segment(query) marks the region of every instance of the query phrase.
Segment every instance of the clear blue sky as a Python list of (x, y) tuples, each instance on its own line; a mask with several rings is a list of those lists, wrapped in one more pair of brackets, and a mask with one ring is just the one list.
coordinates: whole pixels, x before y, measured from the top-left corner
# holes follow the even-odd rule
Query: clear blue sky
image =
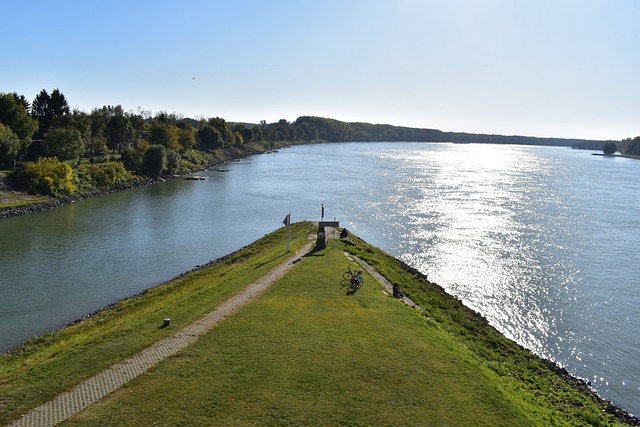
[(620, 139), (640, 135), (640, 0), (335, 0), (191, 0), (17, 1), (3, 0), (1, 7), (2, 64), (0, 68), (0, 92), (17, 92), (32, 100), (40, 90), (59, 88), (73, 107), (87, 112), (104, 105), (122, 105), (125, 109), (175, 112), (190, 117), (222, 117), (229, 121), (293, 120), (302, 115), (314, 115), (344, 120), (472, 132), (607, 139)]

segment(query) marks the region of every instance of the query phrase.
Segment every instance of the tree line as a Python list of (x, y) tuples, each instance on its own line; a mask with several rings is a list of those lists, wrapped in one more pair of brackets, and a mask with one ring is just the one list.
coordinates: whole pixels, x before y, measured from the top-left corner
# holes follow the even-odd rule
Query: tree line
[[(49, 92), (43, 88), (31, 102), (23, 95), (15, 93), (0, 93), (0, 167), (10, 168), (17, 164), (26, 165), (25, 170), (37, 168), (42, 175), (55, 170), (64, 175), (62, 192), (71, 187), (68, 169), (57, 163), (63, 163), (70, 168), (75, 167), (76, 182), (83, 179), (97, 185), (107, 185), (136, 176), (157, 176), (206, 163), (207, 154), (219, 149), (256, 143), (268, 146), (276, 141), (305, 142), (319, 141), (332, 142), (399, 141), (473, 143), (493, 143), (566, 146), (601, 150), (610, 141), (475, 134), (377, 124), (346, 122), (314, 116), (302, 116), (292, 122), (283, 119), (273, 123), (262, 121), (257, 124), (231, 123), (220, 117), (193, 119), (162, 111), (153, 116), (149, 110), (125, 111), (120, 105), (95, 108), (89, 113), (70, 108), (65, 95), (57, 88)], [(640, 137), (619, 142), (623, 153), (640, 154)], [(40, 188), (48, 181), (40, 175)], [(30, 181), (29, 186), (37, 185)]]
[(43, 156), (56, 157), (61, 160), (71, 160), (83, 157), (89, 158), (109, 154), (123, 153), (128, 149), (145, 151), (146, 145), (159, 145), (178, 153), (197, 148), (205, 151), (223, 147), (265, 140), (275, 140), (283, 134), (278, 132), (278, 124), (247, 127), (241, 124), (232, 124), (219, 117), (196, 120), (162, 112), (152, 117), (149, 111), (125, 112), (120, 105), (95, 108), (89, 113), (70, 109), (67, 99), (57, 88), (49, 94), (44, 88), (31, 102), (16, 93), (0, 93), (0, 123), (2, 131), (0, 162), (5, 165), (14, 159), (33, 160)]
[(295, 121), (296, 127), (300, 129), (303, 137), (311, 135), (313, 137), (330, 142), (344, 142), (393, 141), (426, 142), (479, 143), (560, 146), (601, 150), (608, 141), (599, 141), (579, 139), (554, 138), (466, 133), (460, 132), (447, 132), (435, 129), (415, 128), (396, 126), (385, 124), (375, 124), (352, 122), (343, 122), (332, 119), (318, 117), (302, 116)]
[(156, 176), (197, 169), (210, 163), (217, 149), (254, 144), (267, 146), (276, 141), (295, 141), (297, 134), (291, 123), (284, 120), (275, 123), (243, 124), (231, 123), (220, 117), (193, 119), (162, 111), (153, 116), (148, 110), (126, 111), (120, 106), (105, 105), (88, 113), (76, 109), (72, 110), (64, 94), (57, 88), (49, 93), (45, 88), (31, 101), (17, 93), (0, 93), (0, 168), (9, 169), (18, 165), (15, 182), (29, 190), (55, 195), (74, 191), (76, 184), (89, 188), (116, 184), (140, 176)]

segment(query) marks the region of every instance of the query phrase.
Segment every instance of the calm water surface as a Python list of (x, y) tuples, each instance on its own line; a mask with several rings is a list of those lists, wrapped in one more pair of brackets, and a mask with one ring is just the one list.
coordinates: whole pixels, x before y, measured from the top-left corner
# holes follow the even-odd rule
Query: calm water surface
[(292, 220), (319, 219), (321, 202), (325, 205), (325, 218), (336, 219), (363, 238), (412, 265), (483, 315), (507, 336), (587, 379), (604, 396), (631, 412), (640, 413), (640, 349), (637, 325), (640, 321), (640, 257), (638, 253), (640, 202), (636, 180), (639, 162), (626, 159), (592, 156), (590, 152), (564, 148), (484, 145), (395, 143), (351, 143), (300, 146), (230, 164), (228, 173), (209, 172), (207, 181), (171, 180), (161, 184), (75, 203), (51, 212), (0, 221), (2, 244), (0, 251), (0, 351), (32, 336), (70, 321), (122, 297), (132, 295), (185, 271), (232, 251), (281, 226), (284, 216), (291, 211)]

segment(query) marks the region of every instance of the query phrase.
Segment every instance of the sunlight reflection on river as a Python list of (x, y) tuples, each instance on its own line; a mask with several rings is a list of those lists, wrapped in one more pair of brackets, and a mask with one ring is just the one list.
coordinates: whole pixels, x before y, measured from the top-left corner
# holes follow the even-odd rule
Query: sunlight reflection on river
[(532, 166), (524, 153), (492, 146), (465, 146), (463, 157), (456, 148), (434, 155), (396, 153), (406, 170), (404, 174), (414, 180), (410, 186), (400, 180), (395, 187), (398, 197), (405, 201), (407, 218), (402, 237), (411, 244), (401, 257), (410, 264), (419, 266), (434, 281), (445, 285), (468, 305), (484, 314), (509, 337), (539, 352), (543, 351), (547, 337), (556, 331), (552, 318), (545, 313), (553, 308), (553, 302), (540, 274), (541, 266), (530, 245), (530, 238), (541, 232), (527, 224), (526, 212), (531, 212), (531, 195), (521, 190), (527, 188), (531, 168), (539, 175), (549, 166), (539, 162)]
[[(612, 194), (602, 180), (603, 174), (620, 173), (620, 184), (628, 187), (629, 167), (635, 166), (622, 158), (613, 166), (582, 151), (584, 163), (568, 161), (573, 150), (550, 149), (543, 155), (538, 155), (533, 147), (443, 144), (439, 146), (392, 149), (370, 153), (384, 166), (378, 169), (379, 182), (391, 182), (392, 190), (366, 205), (370, 212), (361, 220), (384, 223), (376, 231), (381, 234), (372, 241), (418, 269), (470, 307), (481, 313), (504, 334), (540, 355), (555, 360), (576, 374), (587, 378), (598, 390), (633, 411), (638, 411), (636, 396), (640, 396), (640, 377), (633, 365), (640, 353), (636, 331), (638, 294), (635, 284), (639, 278), (632, 259), (639, 259), (632, 242), (640, 233), (632, 219), (640, 210), (638, 204)], [(626, 188), (628, 197), (636, 191)]]

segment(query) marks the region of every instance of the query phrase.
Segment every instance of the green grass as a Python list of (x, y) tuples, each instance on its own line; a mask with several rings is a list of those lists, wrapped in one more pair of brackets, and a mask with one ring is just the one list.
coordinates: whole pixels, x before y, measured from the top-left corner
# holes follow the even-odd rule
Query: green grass
[(50, 202), (51, 198), (47, 196), (41, 196), (26, 198), (22, 198), (15, 197), (11, 194), (7, 194), (6, 197), (1, 198), (0, 209), (4, 209), (17, 208), (25, 206)]
[(103, 425), (107, 421), (113, 425), (333, 425), (461, 425), (506, 426), (531, 425), (527, 416), (496, 387), (490, 372), (480, 366), (463, 346), (449, 342), (439, 329), (427, 326), (419, 314), (382, 293), (381, 286), (365, 275), (365, 286), (354, 295), (347, 295), (338, 285), (347, 260), (337, 248), (304, 259), (258, 301), (246, 307), (178, 356), (170, 359), (101, 403), (78, 415), (70, 425)]
[[(237, 426), (251, 425), (420, 426), (512, 426), (617, 425), (614, 419), (603, 413), (604, 404), (553, 373), (544, 362), (499, 334), (480, 317), (403, 264), (353, 236), (354, 247), (331, 241), (329, 248), (306, 257), (260, 297), (231, 316), (191, 346), (163, 362), (125, 386), (68, 420), (65, 425), (214, 425)], [(47, 336), (0, 360), (0, 422), (6, 422), (83, 379), (193, 321), (285, 259), (283, 228), (228, 258), (122, 304), (72, 328)], [(422, 314), (383, 293), (381, 286), (365, 273), (363, 288), (350, 296), (338, 285), (349, 262), (341, 251), (348, 250), (371, 263), (392, 282), (396, 282), (426, 310)], [(294, 224), (294, 249), (303, 245), (311, 228), (308, 223)], [(163, 317), (173, 318), (169, 329), (157, 329)]]
[[(212, 310), (218, 304), (266, 273), (286, 259), (284, 233), (281, 229), (261, 239), (207, 268), (190, 273), (171, 282), (147, 291), (141, 296), (121, 302), (76, 325), (38, 337), (21, 347), (0, 357), (0, 423), (4, 423), (102, 370), (150, 345), (154, 342), (171, 334)], [(306, 241), (311, 228), (310, 223), (299, 223), (292, 226), (292, 251), (300, 248)], [(171, 327), (163, 329), (157, 328), (165, 317), (173, 318)]]

